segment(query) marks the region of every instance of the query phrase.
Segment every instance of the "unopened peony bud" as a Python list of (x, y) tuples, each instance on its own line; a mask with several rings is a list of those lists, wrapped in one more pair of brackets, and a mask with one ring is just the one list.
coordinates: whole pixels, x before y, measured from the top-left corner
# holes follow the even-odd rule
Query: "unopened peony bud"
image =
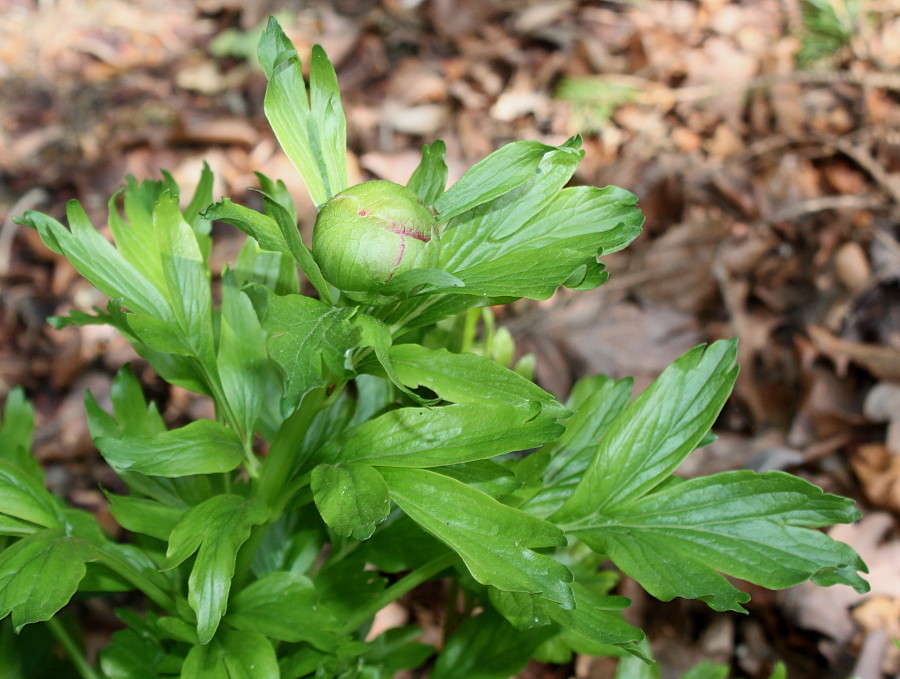
[(316, 221), (313, 236), (313, 253), (325, 278), (354, 300), (372, 303), (377, 296), (377, 288), (399, 274), (414, 268), (430, 268), (436, 266), (439, 250), (434, 216), (411, 189), (389, 181), (370, 181), (349, 188), (334, 196), (321, 210)]

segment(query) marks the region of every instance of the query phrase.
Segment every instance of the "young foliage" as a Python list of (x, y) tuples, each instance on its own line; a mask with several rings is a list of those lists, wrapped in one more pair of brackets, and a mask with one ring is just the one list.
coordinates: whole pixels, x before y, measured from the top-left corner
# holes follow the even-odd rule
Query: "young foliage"
[[(111, 514), (132, 537), (121, 544), (108, 538), (89, 514), (68, 508), (48, 491), (30, 448), (34, 414), (20, 390), (8, 395), (0, 431), (0, 612), (15, 628), (46, 621), (84, 679), (377, 678), (431, 662), (431, 679), (508, 678), (534, 657), (567, 662), (573, 653), (626, 655), (619, 676), (653, 676), (643, 633), (623, 619), (628, 600), (613, 593), (618, 575), (599, 566), (608, 560), (659, 599), (699, 598), (715, 609), (742, 611), (747, 598), (725, 575), (778, 589), (804, 581), (866, 588), (858, 555), (816, 529), (858, 518), (852, 503), (786, 474), (739, 471), (686, 480), (673, 475), (686, 456), (705, 443), (737, 377), (735, 342), (723, 341), (688, 351), (633, 401), (631, 381), (589, 376), (577, 384), (565, 405), (528, 379), (527, 360), (513, 371), (514, 341), (483, 307), (524, 297), (544, 300), (561, 287), (592, 290), (607, 278), (598, 256), (624, 247), (639, 234), (642, 218), (632, 195), (618, 188), (567, 187), (583, 155), (578, 137), (560, 146), (518, 141), (491, 154), (448, 188), (444, 142), (427, 145), (406, 189), (384, 181), (350, 193), (359, 201), (359, 212), (324, 210), (339, 217), (347, 251), (317, 252), (302, 241), (286, 185), (259, 175), (263, 213), (214, 197), (208, 167), (186, 205), (171, 177), (128, 184), (108, 202), (112, 243), (99, 234), (77, 202), (67, 206), (68, 227), (46, 215), (29, 211), (21, 220), (111, 300), (106, 309), (51, 320), (55, 326), (105, 324), (115, 327), (163, 380), (213, 399), (215, 418), (177, 424), (165, 421), (127, 365), (112, 382), (110, 413), (89, 393), (84, 404), (95, 445), (127, 490), (108, 494)], [(335, 73), (320, 47), (313, 47), (308, 88), (297, 52), (273, 18), (260, 39), (259, 57), (269, 82), (264, 106), (274, 131), (320, 209), (347, 188), (345, 126)], [(465, 603), (449, 612), (442, 651), (418, 642), (416, 628), (396, 628), (371, 639), (368, 631), (376, 612), (430, 580), (449, 578)], [(54, 616), (75, 596), (143, 591), (143, 614), (121, 609), (123, 625), (93, 668), (77, 652), (78, 643)], [(324, 260), (343, 271), (377, 255), (355, 225), (399, 190), (406, 198), (362, 230), (390, 235), (393, 272), (410, 240), (433, 236), (408, 268), (363, 290), (343, 290)], [(248, 237), (236, 261), (220, 272), (209, 269), (211, 219), (234, 225)], [(428, 216), (429, 235), (406, 220), (408, 214)], [(318, 294), (301, 295), (300, 273)], [(334, 238), (322, 248), (345, 247)]]

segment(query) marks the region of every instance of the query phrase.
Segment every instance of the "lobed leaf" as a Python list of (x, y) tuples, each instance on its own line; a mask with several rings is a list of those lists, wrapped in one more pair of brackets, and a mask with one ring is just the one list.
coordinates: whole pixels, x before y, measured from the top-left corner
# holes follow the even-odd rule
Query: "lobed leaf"
[(345, 118), (342, 109), (334, 70), (321, 48), (314, 48), (311, 63), (310, 93), (308, 98), (300, 61), (296, 51), (274, 17), (270, 17), (268, 25), (259, 43), (258, 55), (268, 80), (264, 103), (265, 113), (284, 151), (300, 173), (315, 204), (320, 207), (334, 195), (347, 187)]
[(43, 484), (43, 472), (37, 460), (31, 452), (31, 446), (34, 427), (34, 408), (27, 400), (21, 387), (16, 387), (8, 392), (0, 422), (0, 460), (7, 460), (16, 466), (23, 472)]
[(608, 508), (564, 526), (567, 532), (604, 554), (654, 596), (666, 601), (678, 596), (704, 600), (715, 610), (745, 611), (741, 605), (750, 598), (735, 588), (720, 572), (771, 589), (782, 589), (810, 579), (820, 585), (846, 584), (863, 593), (869, 585), (856, 573), (866, 567), (850, 547), (813, 528), (854, 521), (860, 516), (849, 499), (826, 494), (812, 484), (782, 472), (755, 473), (748, 471), (735, 471), (668, 484), (631, 503)]
[(353, 314), (353, 309), (333, 307), (303, 295), (291, 295), (279, 297), (269, 292), (266, 310), (262, 325), (269, 336), (269, 354), (281, 367), (285, 375), (285, 401), (289, 408), (296, 406), (305, 393), (317, 387), (326, 385), (330, 380), (342, 378), (347, 372), (344, 366), (345, 353), (357, 345), (358, 331), (349, 321)]
[(26, 536), (0, 552), (0, 619), (12, 613), (12, 621), (17, 631), (27, 624), (48, 620), (70, 601), (86, 572), (85, 562), (97, 559), (92, 545), (83, 539), (67, 536), (62, 528), (51, 528)]
[(215, 633), (226, 610), (238, 549), (249, 538), (251, 526), (262, 524), (267, 518), (267, 510), (255, 501), (231, 494), (223, 494), (214, 496), (189, 510), (174, 528), (169, 538), (165, 569), (173, 569), (197, 551), (188, 582), (188, 602), (197, 615), (197, 634), (201, 644), (207, 644)]
[(626, 408), (610, 426), (577, 487), (553, 518), (568, 522), (596, 514), (602, 514), (635, 501), (664, 481), (696, 446), (709, 430), (728, 397), (737, 374), (735, 365), (736, 345), (735, 341), (719, 341), (706, 348), (699, 346), (686, 353), (665, 370), (656, 381)]

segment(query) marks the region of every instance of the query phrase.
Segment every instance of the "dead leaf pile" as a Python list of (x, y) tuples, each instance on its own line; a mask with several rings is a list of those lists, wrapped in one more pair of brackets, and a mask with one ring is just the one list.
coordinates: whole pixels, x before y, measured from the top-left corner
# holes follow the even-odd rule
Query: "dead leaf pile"
[[(203, 411), (207, 402), (160, 382), (117, 335), (99, 326), (52, 332), (44, 318), (106, 302), (10, 217), (32, 208), (62, 216), (66, 200), (77, 197), (98, 226), (105, 222), (106, 201), (129, 172), (142, 179), (165, 169), (190, 188), (205, 158), (217, 175), (216, 193), (256, 205), (254, 169), (284, 179), (298, 203), (301, 227), (307, 235), (316, 214), (295, 171), (279, 149), (260, 110), (265, 81), (252, 55), (266, 15), (276, 13), (305, 60), (314, 43), (322, 43), (337, 66), (347, 115), (351, 180), (379, 177), (404, 182), (417, 164), (421, 145), (437, 137), (446, 140), (451, 179), (506, 142), (527, 137), (555, 144), (582, 132), (586, 154), (575, 183), (620, 185), (638, 195), (647, 217), (645, 233), (630, 250), (607, 257), (612, 279), (594, 295), (562, 293), (547, 303), (518, 303), (499, 312), (519, 341), (519, 351), (538, 355), (538, 381), (561, 396), (584, 374), (635, 375), (641, 389), (686, 348), (720, 337), (739, 336), (741, 378), (718, 426), (721, 438), (681, 469), (686, 476), (734, 468), (786, 469), (858, 500), (868, 516), (862, 524), (834, 531), (860, 548), (872, 569), (873, 597), (863, 603), (840, 592), (803, 586), (778, 596), (755, 590), (751, 617), (714, 616), (695, 603), (656, 604), (626, 582), (633, 622), (649, 629), (665, 677), (706, 657), (729, 663), (746, 676), (767, 677), (777, 659), (787, 661), (792, 676), (825, 676), (829, 671), (875, 678), (899, 671), (888, 638), (895, 636), (900, 582), (896, 520), (900, 498), (900, 6), (878, 0), (861, 1), (855, 32), (846, 42), (810, 61), (817, 39), (805, 25), (802, 0), (647, 0), (637, 3), (560, 0), (358, 0), (248, 3), (231, 0), (55, 0), (37, 3), (13, 0), (0, 16), (0, 304), (0, 399), (16, 384), (24, 385), (39, 411), (38, 452), (54, 489), (102, 515), (97, 483), (114, 488), (116, 481), (96, 456), (84, 424), (81, 400), (87, 388), (103, 404), (113, 372), (130, 360), (172, 424)], [(570, 668), (528, 667), (525, 677), (609, 677), (612, 664), (581, 659)], [(232, 230), (224, 229), (211, 259), (220, 269), (241, 244)], [(395, 611), (433, 629), (435, 610)]]

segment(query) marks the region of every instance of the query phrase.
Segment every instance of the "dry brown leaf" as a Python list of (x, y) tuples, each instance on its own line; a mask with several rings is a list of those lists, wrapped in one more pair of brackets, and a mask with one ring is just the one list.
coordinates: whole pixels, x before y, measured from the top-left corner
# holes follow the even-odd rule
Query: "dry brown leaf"
[(894, 529), (894, 521), (890, 514), (879, 512), (872, 512), (856, 523), (836, 526), (829, 531), (830, 537), (848, 544), (856, 550), (869, 568), (867, 579), (871, 586), (871, 594), (861, 596), (849, 587), (841, 585), (825, 588), (806, 582), (779, 593), (777, 597), (786, 614), (803, 628), (818, 631), (841, 643), (848, 643), (857, 631), (849, 611), (870, 596), (881, 595), (893, 598), (900, 597), (900, 541), (884, 541), (886, 536)]
[(845, 372), (847, 364), (852, 362), (866, 369), (879, 379), (895, 381), (900, 381), (900, 351), (892, 347), (844, 340), (837, 337), (824, 328), (810, 325), (807, 330), (816, 348), (823, 354), (834, 360), (840, 372)]
[(900, 456), (890, 453), (884, 444), (876, 443), (860, 445), (851, 457), (851, 464), (861, 484), (863, 490), (869, 502), (875, 507), (900, 513)]

